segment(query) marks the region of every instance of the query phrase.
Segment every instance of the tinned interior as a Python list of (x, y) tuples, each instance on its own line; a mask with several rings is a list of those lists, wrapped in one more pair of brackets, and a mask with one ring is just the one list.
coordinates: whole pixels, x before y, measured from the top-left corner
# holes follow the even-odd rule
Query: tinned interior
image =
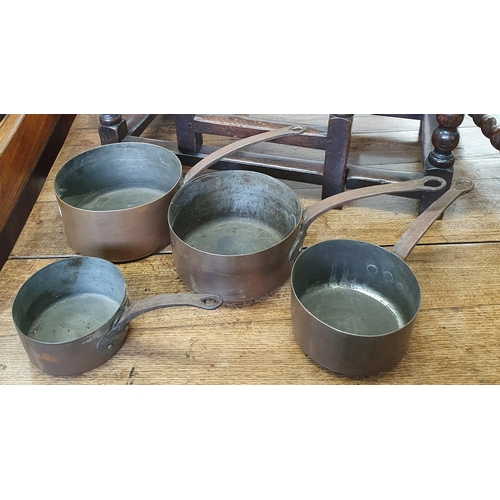
[[(58, 343), (88, 335), (113, 318), (126, 298), (126, 286), (123, 276), (116, 266), (106, 260), (89, 257), (75, 257), (62, 260), (49, 265), (39, 271), (26, 281), (19, 291), (14, 302), (12, 312), (15, 325), (22, 334), (35, 340), (52, 343)], [(44, 332), (42, 337), (36, 337), (40, 332)]]
[(283, 183), (267, 175), (246, 171), (226, 171), (209, 173), (188, 182), (174, 197), (170, 206), (168, 218), (171, 229), (181, 240), (199, 250), (217, 254), (248, 254), (266, 249), (279, 243), (294, 231), (301, 220), (302, 212), (301, 204), (294, 192)]
[(118, 210), (143, 205), (161, 197), (174, 188), (181, 178), (182, 166), (176, 155), (162, 147), (145, 143), (134, 143), (130, 142), (104, 145), (85, 152), (73, 158), (60, 169), (55, 180), (55, 190), (58, 197), (67, 204), (77, 208), (89, 210)]
[(337, 330), (356, 335), (380, 335), (390, 333), (404, 327), (416, 316), (420, 305), (420, 288), (414, 274), (406, 263), (395, 255), (381, 247), (360, 241), (350, 240), (330, 240), (315, 245), (303, 251), (297, 259), (292, 270), (291, 280), (293, 291), (300, 302), (313, 316)]

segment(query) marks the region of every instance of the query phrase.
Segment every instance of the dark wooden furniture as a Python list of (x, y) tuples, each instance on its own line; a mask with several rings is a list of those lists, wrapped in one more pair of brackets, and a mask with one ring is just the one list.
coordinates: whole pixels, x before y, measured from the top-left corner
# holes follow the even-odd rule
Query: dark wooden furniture
[(76, 115), (17, 115), (9, 114), (0, 116), (0, 269), (5, 263), (29, 215), (53, 163), (58, 155)]
[(497, 118), (493, 115), (489, 114), (470, 114), (469, 116), (473, 119), (474, 123), (480, 128), (484, 136), (488, 138), (492, 146), (496, 149), (500, 151), (500, 126), (497, 122)]
[[(279, 178), (299, 181), (322, 185), (322, 198), (348, 189), (394, 181), (405, 180), (424, 175), (435, 175), (451, 181), (453, 174), (454, 157), (453, 152), (459, 141), (458, 129), (465, 115), (417, 115), (381, 115), (386, 116), (419, 120), (422, 149), (422, 171), (419, 173), (356, 167), (348, 164), (352, 124), (354, 115), (330, 114), (325, 127), (310, 127), (301, 135), (279, 139), (274, 142), (287, 145), (321, 150), (325, 152), (323, 162), (279, 155), (259, 154), (243, 151), (226, 158), (213, 167), (217, 169), (243, 168), (266, 173)], [(126, 121), (119, 115), (102, 114), (100, 118), (99, 131), (102, 144), (123, 141), (145, 141), (163, 145), (177, 154), (185, 166), (191, 166), (215, 149), (203, 145), (203, 137), (208, 134), (238, 138), (246, 137), (274, 128), (291, 124), (287, 122), (265, 121), (237, 115), (199, 115), (193, 114), (175, 115), (177, 144), (142, 138), (141, 134), (156, 116), (154, 115), (134, 115)], [(436, 198), (436, 194), (412, 194), (420, 200), (420, 211), (424, 209)]]

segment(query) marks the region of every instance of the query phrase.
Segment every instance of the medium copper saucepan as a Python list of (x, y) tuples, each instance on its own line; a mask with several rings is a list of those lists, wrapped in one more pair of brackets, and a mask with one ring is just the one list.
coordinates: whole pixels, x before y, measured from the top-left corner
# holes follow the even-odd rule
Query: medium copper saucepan
[(474, 188), (470, 179), (460, 179), (453, 182), (449, 190), (445, 193), (419, 216), (390, 251), (376, 245), (361, 241), (336, 239), (322, 242), (305, 249), (296, 259), (291, 274), (291, 313), (294, 336), (302, 349), (311, 359), (326, 368), (343, 375), (359, 377), (387, 370), (400, 361), (406, 350), (421, 301), (421, 294), (418, 281), (408, 265), (404, 262), (416, 244), (433, 223), (455, 199)]
[(266, 295), (284, 283), (289, 277), (292, 264), (300, 250), (309, 225), (318, 217), (327, 211), (351, 201), (383, 194), (397, 194), (421, 191), (440, 191), (447, 185), (443, 179), (429, 176), (414, 180), (367, 187), (341, 193), (322, 200), (303, 210), (300, 201), (294, 192), (282, 182), (270, 176), (256, 172), (239, 170), (205, 173), (206, 169), (231, 152), (254, 142), (273, 138), (273, 132), (268, 132), (232, 143), (201, 161), (187, 173), (183, 185), (173, 197), (169, 208), (168, 217), (174, 264), (180, 277), (190, 289), (200, 293), (216, 293), (222, 296), (225, 302), (247, 301)]
[(38, 271), (25, 282), (16, 295), (12, 309), (12, 317), (22, 343), (32, 363), (41, 370), (51, 375), (60, 376), (76, 375), (98, 367), (113, 356), (125, 342), (130, 321), (139, 315), (156, 309), (178, 306), (190, 306), (206, 309), (215, 309), (222, 304), (221, 297), (211, 294), (162, 294), (144, 298), (129, 306), (126, 283), (119, 269), (107, 260), (91, 257), (71, 257), (52, 263)]

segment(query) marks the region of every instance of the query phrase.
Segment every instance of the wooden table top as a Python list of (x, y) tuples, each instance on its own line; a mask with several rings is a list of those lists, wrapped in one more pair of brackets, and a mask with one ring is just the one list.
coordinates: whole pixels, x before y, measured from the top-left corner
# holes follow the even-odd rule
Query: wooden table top
[[(351, 379), (325, 370), (306, 357), (293, 337), (290, 316), (290, 281), (269, 295), (251, 303), (224, 305), (215, 311), (181, 308), (152, 311), (133, 320), (125, 343), (115, 356), (98, 368), (75, 377), (52, 377), (40, 371), (31, 364), (22, 346), (11, 318), (12, 303), (19, 288), (34, 272), (62, 257), (75, 254), (66, 241), (53, 190), (54, 176), (64, 163), (77, 154), (100, 144), (97, 132), (97, 115), (78, 115), (28, 221), (9, 259), (0, 272), (0, 384), (484, 384), (498, 384), (500, 380), (500, 205), (499, 156), (474, 126), (466, 122), (461, 133), (461, 143), (456, 151), (455, 176), (471, 177), (475, 183), (474, 191), (458, 199), (432, 227), (406, 260), (421, 284), (422, 300), (408, 349), (402, 361), (389, 371), (361, 379)], [(390, 248), (416, 215), (416, 200), (382, 196), (357, 202), (321, 216), (309, 229), (304, 246), (335, 237), (360, 239)], [(367, 116), (358, 119), (352, 146), (351, 161), (364, 164), (418, 167), (417, 131), (379, 117)], [(158, 293), (190, 293), (177, 275), (168, 248), (139, 261), (117, 265), (125, 277), (131, 302)], [(297, 189), (304, 207), (310, 205), (319, 191)], [(151, 134), (163, 132), (153, 127)]]

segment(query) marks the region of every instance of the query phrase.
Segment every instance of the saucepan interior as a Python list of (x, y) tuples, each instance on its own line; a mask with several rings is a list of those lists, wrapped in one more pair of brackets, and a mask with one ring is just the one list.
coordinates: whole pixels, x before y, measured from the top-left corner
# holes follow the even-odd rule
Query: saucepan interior
[(109, 323), (125, 305), (126, 297), (126, 286), (123, 276), (116, 266), (105, 260), (94, 258), (72, 258), (62, 260), (47, 266), (33, 275), (20, 289), (13, 304), (13, 319), (16, 326), (23, 335), (32, 341), (44, 344), (64, 344), (83, 339), (102, 328), (108, 329)]
[(362, 336), (377, 336), (389, 334), (402, 328), (413, 320), (417, 314), (420, 304), (420, 289), (417, 279), (407, 264), (397, 256), (381, 247), (360, 241), (339, 239), (322, 242), (307, 249), (298, 257), (292, 272), (293, 289), (298, 299), (311, 314), (326, 325), (347, 335)]
[(135, 143), (131, 142), (104, 145), (85, 152), (75, 157), (63, 166), (56, 176), (55, 187), (57, 196), (68, 205), (84, 210), (95, 211), (105, 211), (122, 210), (143, 205), (159, 199), (174, 188), (181, 181), (182, 167), (176, 155), (161, 147), (145, 143)]
[(246, 255), (263, 251), (278, 244), (289, 236), (298, 226), (301, 220), (302, 212), (301, 204), (294, 192), (283, 183), (269, 176), (255, 172), (239, 171), (227, 171), (207, 174), (191, 180), (186, 187), (176, 193), (169, 208), (169, 223), (173, 233), (191, 247), (202, 252), (220, 255)]

